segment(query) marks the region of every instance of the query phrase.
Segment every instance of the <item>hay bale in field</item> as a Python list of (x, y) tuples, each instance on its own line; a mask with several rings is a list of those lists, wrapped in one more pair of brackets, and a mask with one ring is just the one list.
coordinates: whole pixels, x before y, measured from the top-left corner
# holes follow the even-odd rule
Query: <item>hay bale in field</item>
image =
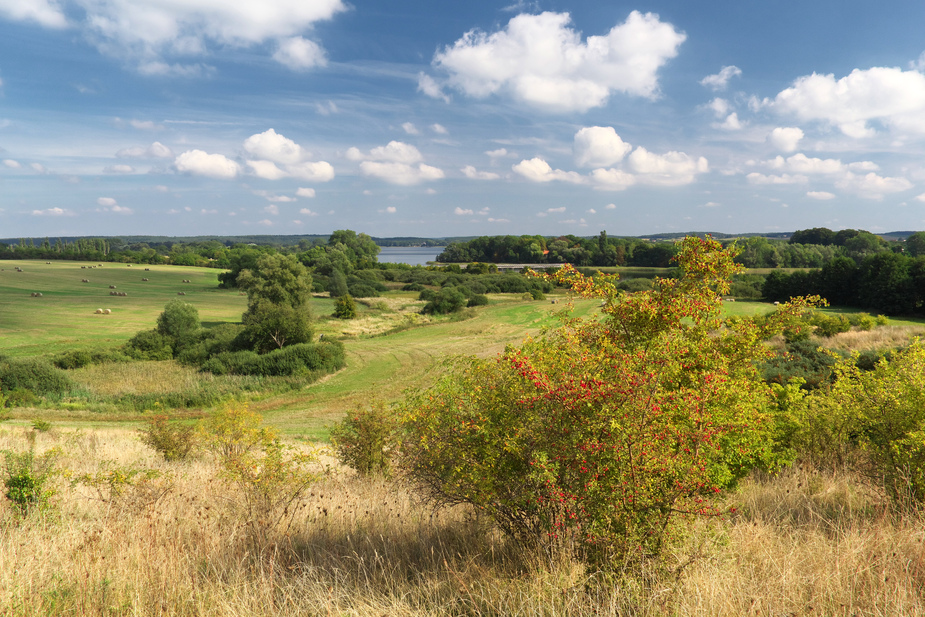
[(127, 267), (132, 267), (132, 264), (127, 264)]
[(187, 293), (180, 291), (182, 292), (177, 292), (177, 295), (185, 296), (186, 294)]
[(85, 283), (89, 283), (89, 280), (87, 279), (82, 279), (81, 282)]
[(147, 278), (142, 278), (142, 281), (145, 282), (149, 281), (149, 279)]
[(96, 308), (95, 314), (103, 314), (103, 309), (99, 308), (97, 310)]
[(123, 297), (127, 296), (127, 293), (125, 292), (120, 292), (120, 294), (119, 295)]
[(114, 285), (109, 285), (109, 289), (116, 289), (116, 286)]
[(50, 265), (52, 263), (48, 261), (45, 262), (46, 265)]
[(111, 314), (111, 309), (107, 309), (109, 308), (103, 310), (103, 314)]

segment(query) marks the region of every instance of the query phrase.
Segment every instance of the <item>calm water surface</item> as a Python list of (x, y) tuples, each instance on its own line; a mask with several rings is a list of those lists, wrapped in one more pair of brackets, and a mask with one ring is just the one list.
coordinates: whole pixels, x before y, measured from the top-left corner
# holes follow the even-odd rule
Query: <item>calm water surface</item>
[(441, 253), (445, 247), (382, 247), (378, 257), (379, 263), (403, 263), (411, 265), (427, 265), (427, 261), (435, 261), (437, 255)]

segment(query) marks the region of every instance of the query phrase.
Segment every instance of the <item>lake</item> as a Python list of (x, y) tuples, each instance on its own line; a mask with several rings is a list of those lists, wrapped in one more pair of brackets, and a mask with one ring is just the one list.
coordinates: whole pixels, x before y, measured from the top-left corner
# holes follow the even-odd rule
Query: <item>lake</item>
[(381, 263), (403, 263), (411, 265), (427, 265), (427, 261), (436, 261), (436, 256), (443, 252), (445, 247), (382, 247), (377, 260)]

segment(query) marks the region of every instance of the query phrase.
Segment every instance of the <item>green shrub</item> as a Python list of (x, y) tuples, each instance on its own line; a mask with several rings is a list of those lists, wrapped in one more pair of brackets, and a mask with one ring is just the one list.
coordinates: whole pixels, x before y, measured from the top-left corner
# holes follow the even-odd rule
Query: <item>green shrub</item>
[(415, 291), (419, 292), (424, 290), (426, 288), (419, 283), (410, 283), (401, 287), (402, 291)]
[(469, 504), (509, 534), (530, 544), (571, 551), (591, 568), (622, 570), (658, 558), (694, 515), (717, 515), (722, 507), (713, 497), (757, 467), (772, 467), (786, 460), (773, 443), (779, 427), (768, 417), (774, 401), (771, 388), (759, 380), (754, 360), (768, 353), (762, 343), (806, 304), (784, 305), (760, 327), (750, 321), (722, 322), (719, 297), (728, 292), (728, 277), (735, 272), (734, 255), (712, 240), (685, 238), (678, 259), (684, 278), (657, 281), (653, 291), (625, 295), (606, 279), (587, 280), (569, 266), (558, 271), (555, 280), (572, 287), (584, 297), (603, 299), (602, 318), (569, 319), (560, 327), (490, 359), (459, 359), (432, 388), (408, 396), (402, 403), (400, 465), (426, 497), (441, 505)]
[(123, 349), (126, 355), (137, 360), (165, 360), (173, 358), (174, 352), (170, 342), (170, 339), (156, 330), (153, 329), (139, 332), (128, 341)]
[(49, 508), (49, 499), (55, 494), (48, 481), (57, 473), (57, 461), (61, 452), (57, 450), (51, 450), (40, 455), (35, 455), (34, 448), (24, 452), (4, 451), (2, 475), (6, 498), (10, 501), (15, 511), (22, 516)]
[(487, 296), (483, 294), (473, 294), (468, 300), (467, 307), (471, 307), (488, 305), (489, 301)]
[(5, 406), (10, 408), (17, 407), (30, 407), (35, 406), (38, 402), (38, 397), (29, 389), (19, 387), (5, 393)]
[(64, 372), (43, 359), (11, 359), (0, 362), (0, 389), (5, 390), (9, 393), (18, 389), (28, 390), (36, 395), (45, 397), (63, 395), (73, 387), (73, 383)]
[(767, 383), (785, 385), (799, 379), (803, 390), (813, 390), (832, 382), (832, 370), (838, 358), (835, 353), (819, 349), (818, 345), (807, 340), (796, 340), (787, 343), (785, 351), (774, 355), (762, 363), (759, 369), (763, 378)]
[(194, 305), (178, 299), (173, 299), (168, 302), (163, 311), (157, 318), (156, 331), (165, 337), (169, 342), (175, 354), (187, 346), (195, 343), (201, 327), (198, 311)]
[(349, 286), (348, 290), (349, 294), (356, 298), (361, 298), (378, 297), (381, 292), (371, 285), (364, 283), (358, 283)]
[(817, 335), (825, 337), (831, 337), (837, 334), (850, 331), (851, 325), (850, 321), (845, 315), (829, 315), (815, 311), (810, 317), (809, 322), (814, 328)]
[[(465, 307), (468, 301), (466, 294), (457, 288), (452, 286), (443, 288), (434, 294), (431, 300), (423, 307), (422, 312), (425, 314), (447, 314), (458, 311)], [(421, 292), (421, 298), (424, 299), (425, 293), (429, 290), (425, 290), (425, 292)]]
[(38, 432), (48, 432), (51, 430), (52, 426), (50, 422), (45, 420), (37, 419), (32, 421), (32, 425), (33, 429)]
[(531, 295), (533, 300), (545, 300), (546, 297), (542, 290), (536, 288), (532, 288), (528, 291)]
[(388, 477), (391, 473), (392, 465), (391, 459), (395, 452), (398, 443), (397, 422), (394, 415), (383, 402), (377, 401), (371, 407), (360, 409), (350, 414), (341, 422), (332, 428), (331, 437), (339, 461), (363, 475), (380, 475)]
[(159, 453), (167, 462), (182, 461), (188, 459), (196, 446), (197, 433), (195, 426), (176, 422), (170, 422), (166, 415), (158, 414), (147, 420), (143, 428), (139, 430), (141, 441)]
[(356, 305), (353, 298), (350, 294), (346, 294), (337, 298), (335, 302), (334, 316), (340, 319), (353, 319), (357, 316)]
[(73, 350), (60, 353), (52, 357), (52, 363), (58, 368), (68, 370), (82, 368), (86, 366), (114, 362), (126, 362), (131, 361), (131, 358), (119, 350)]

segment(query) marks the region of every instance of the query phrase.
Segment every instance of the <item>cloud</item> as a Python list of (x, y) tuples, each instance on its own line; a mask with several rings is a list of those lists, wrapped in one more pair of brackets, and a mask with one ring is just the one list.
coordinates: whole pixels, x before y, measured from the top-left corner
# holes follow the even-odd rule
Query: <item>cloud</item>
[(307, 208), (303, 208), (298, 212), (301, 214), (309, 216), (318, 216), (318, 213), (315, 212)]
[(133, 213), (133, 209), (117, 205), (117, 201), (113, 198), (107, 197), (101, 197), (97, 199), (97, 204), (102, 207), (103, 211), (112, 212), (114, 213), (128, 215)]
[(605, 209), (612, 210), (616, 209), (617, 207), (615, 204), (611, 203), (606, 206), (605, 205)]
[(365, 175), (379, 178), (392, 184), (407, 186), (418, 184), (424, 181), (443, 179), (445, 175), (441, 169), (423, 164), (414, 166), (403, 163), (391, 162), (364, 161), (360, 163), (360, 171)]
[(574, 136), (574, 151), (576, 164), (581, 167), (609, 167), (621, 161), (631, 151), (632, 146), (622, 140), (613, 127), (607, 127), (594, 126), (580, 129)]
[(902, 192), (910, 189), (914, 186), (909, 180), (899, 177), (883, 177), (872, 172), (865, 175), (858, 175), (848, 172), (843, 178), (836, 182), (836, 186), (843, 190), (854, 193), (861, 197), (872, 199), (881, 199), (887, 194)]
[(288, 173), (293, 177), (308, 181), (323, 182), (327, 182), (331, 180), (335, 177), (335, 172), (333, 166), (329, 163), (321, 160), (317, 162), (306, 162), (296, 165), (287, 166)]
[[(348, 8), (342, 0), (264, 0), (260, 2), (218, 2), (214, 0), (185, 0), (181, 2), (165, 2), (161, 0), (74, 0), (69, 3), (82, 13), (83, 19), (73, 24), (104, 53), (136, 63), (141, 71), (150, 74), (167, 74), (187, 71), (197, 65), (171, 64), (163, 58), (199, 56), (230, 47), (250, 47), (278, 41), (275, 59), (294, 68), (314, 66), (323, 61), (323, 54), (316, 43), (302, 39), (299, 35), (320, 21), (327, 20)], [(0, 13), (15, 20), (34, 21), (49, 28), (63, 28), (69, 23), (61, 4), (47, 0), (0, 0)]]
[(509, 223), (510, 221), (509, 219), (501, 218), (488, 218), (487, 221), (493, 223)]
[(533, 182), (539, 182), (562, 181), (577, 184), (581, 184), (585, 182), (585, 178), (576, 172), (559, 170), (560, 169), (553, 170), (547, 162), (541, 158), (536, 157), (529, 160), (524, 160), (512, 166), (514, 172)]
[(824, 201), (833, 199), (837, 196), (831, 192), (823, 191), (809, 191), (806, 195), (811, 198), (817, 200)]
[(3, 160), (3, 165), (9, 168), (16, 169), (20, 169), (22, 166), (18, 161), (10, 159)]
[(737, 113), (734, 112), (729, 114), (722, 123), (717, 123), (713, 125), (716, 128), (723, 130), (734, 131), (742, 129), (742, 125), (738, 117)]
[(279, 214), (279, 210), (278, 206), (277, 206), (273, 204), (267, 206), (262, 210), (265, 212), (272, 215), (277, 215)]
[(150, 120), (144, 121), (136, 119), (133, 119), (128, 122), (133, 128), (141, 130), (154, 130), (163, 129), (164, 127)]
[(766, 175), (756, 172), (748, 174), (746, 177), (749, 183), (757, 185), (778, 185), (801, 184), (806, 184), (809, 179), (803, 175), (792, 175), (788, 174), (776, 175)]
[(113, 198), (107, 197), (101, 197), (97, 199), (97, 204), (104, 207), (112, 207), (117, 205), (117, 201)]
[(220, 154), (209, 154), (201, 150), (195, 149), (180, 154), (175, 160), (174, 165), (179, 172), (223, 179), (234, 179), (240, 172), (240, 167), (235, 161), (231, 160)]
[(258, 225), (270, 227), (271, 226), (273, 226), (274, 222), (268, 219), (264, 219), (257, 222)]
[(171, 158), (173, 154), (172, 150), (168, 147), (159, 142), (155, 141), (150, 145), (146, 147), (134, 147), (121, 149), (117, 151), (116, 156), (122, 158)]
[(713, 111), (717, 118), (725, 117), (731, 110), (731, 106), (728, 100), (721, 98), (715, 98), (706, 106)]
[(324, 67), (327, 63), (327, 59), (323, 50), (317, 43), (299, 36), (295, 36), (281, 40), (278, 49), (273, 55), (273, 59), (294, 71), (302, 71), (317, 67)]
[(454, 214), (460, 216), (469, 216), (474, 215), (474, 211), (471, 209), (464, 209), (457, 206), (454, 210)]
[(491, 158), (499, 158), (506, 157), (509, 155), (508, 151), (504, 148), (493, 150), (484, 152)]
[(566, 207), (558, 207), (556, 208), (548, 208), (547, 211), (549, 213), (563, 213), (566, 211)]
[(390, 207), (385, 208), (384, 212), (391, 214), (393, 214), (397, 212), (397, 208), (393, 206), (388, 206)]
[(430, 126), (430, 128), (433, 132), (438, 134), (445, 135), (449, 133), (448, 129), (439, 123), (435, 123)]
[(296, 195), (300, 197), (313, 198), (316, 196), (316, 191), (312, 188), (305, 188), (301, 187), (297, 189)]
[(441, 85), (432, 77), (422, 72), (418, 75), (418, 86), (417, 90), (429, 97), (442, 100), (447, 103), (450, 101), (450, 97), (444, 92)]
[(786, 152), (793, 152), (798, 148), (799, 142), (804, 138), (804, 133), (800, 128), (792, 127), (777, 127), (771, 131), (767, 137), (768, 143), (777, 149)]
[(499, 179), (500, 175), (496, 173), (476, 170), (474, 166), (469, 165), (461, 169), (462, 173), (469, 179), (484, 180), (492, 180)]
[(441, 169), (424, 164), (422, 154), (413, 146), (402, 142), (392, 141), (385, 146), (375, 147), (365, 154), (355, 147), (348, 149), (346, 155), (349, 160), (360, 161), (360, 170), (365, 175), (382, 179), (390, 183), (405, 186), (417, 184), (423, 181), (442, 179), (446, 176)]
[(48, 2), (48, 0), (0, 0), (0, 14), (12, 20), (33, 22), (45, 27), (55, 29), (62, 29), (68, 26), (67, 18), (56, 2)]
[(270, 180), (277, 180), (286, 177), (287, 173), (278, 168), (276, 164), (270, 161), (256, 161), (249, 160), (245, 162), (254, 175), (260, 178)]
[(31, 215), (38, 216), (74, 216), (76, 215), (73, 211), (56, 207), (43, 210), (33, 210)]
[(135, 168), (129, 165), (121, 164), (116, 165), (108, 166), (103, 169), (103, 172), (109, 174), (130, 174), (135, 172)]
[[(600, 168), (592, 171), (591, 178), (597, 189), (606, 190), (620, 191), (636, 184), (636, 178), (631, 174), (619, 169), (608, 169)], [(613, 210), (616, 205), (610, 204), (606, 207)]]
[(403, 130), (410, 135), (418, 135), (420, 132), (415, 126), (412, 122), (406, 122), (401, 125)]
[(720, 90), (726, 90), (729, 81), (732, 77), (741, 76), (742, 70), (735, 66), (726, 66), (721, 69), (719, 73), (705, 77), (700, 82), (701, 85), (711, 88), (715, 91)]
[[(678, 47), (687, 38), (670, 24), (661, 22), (656, 14), (633, 11), (624, 23), (615, 26), (604, 36), (590, 36), (583, 42), (580, 33), (569, 27), (571, 20), (569, 13), (544, 12), (538, 15), (522, 14), (511, 19), (504, 29), (490, 34), (477, 30), (469, 31), (452, 45), (436, 53), (432, 63), (435, 69), (447, 74), (446, 85), (478, 99), (501, 93), (530, 106), (553, 112), (581, 112), (604, 105), (612, 92), (621, 92), (637, 96), (654, 97), (658, 92), (657, 70), (678, 53)], [(434, 79), (422, 74), (419, 80), (419, 89), (432, 96), (445, 98), (441, 87)]]
[(250, 136), (244, 142), (244, 150), (256, 158), (283, 164), (294, 164), (300, 162), (306, 154), (301, 147), (293, 141), (275, 132), (273, 127), (264, 132)]
[(833, 74), (822, 75), (814, 74), (798, 78), (792, 86), (780, 92), (768, 105), (780, 113), (791, 114), (803, 121), (820, 121), (836, 126), (847, 136), (854, 138), (870, 137), (877, 132), (869, 123), (878, 122), (900, 132), (925, 133), (925, 75), (917, 71), (904, 71), (898, 68), (875, 67), (865, 70), (855, 69), (849, 75), (836, 80)]
[(317, 113), (321, 115), (326, 116), (338, 113), (339, 110), (337, 106), (334, 102), (329, 100), (325, 103), (316, 103), (315, 108)]
[(627, 160), (630, 169), (637, 174), (638, 181), (646, 184), (668, 186), (677, 186), (692, 183), (698, 174), (709, 172), (709, 165), (707, 159), (703, 157), (694, 158), (682, 152), (670, 151), (663, 155), (654, 154), (639, 146), (629, 156)]

